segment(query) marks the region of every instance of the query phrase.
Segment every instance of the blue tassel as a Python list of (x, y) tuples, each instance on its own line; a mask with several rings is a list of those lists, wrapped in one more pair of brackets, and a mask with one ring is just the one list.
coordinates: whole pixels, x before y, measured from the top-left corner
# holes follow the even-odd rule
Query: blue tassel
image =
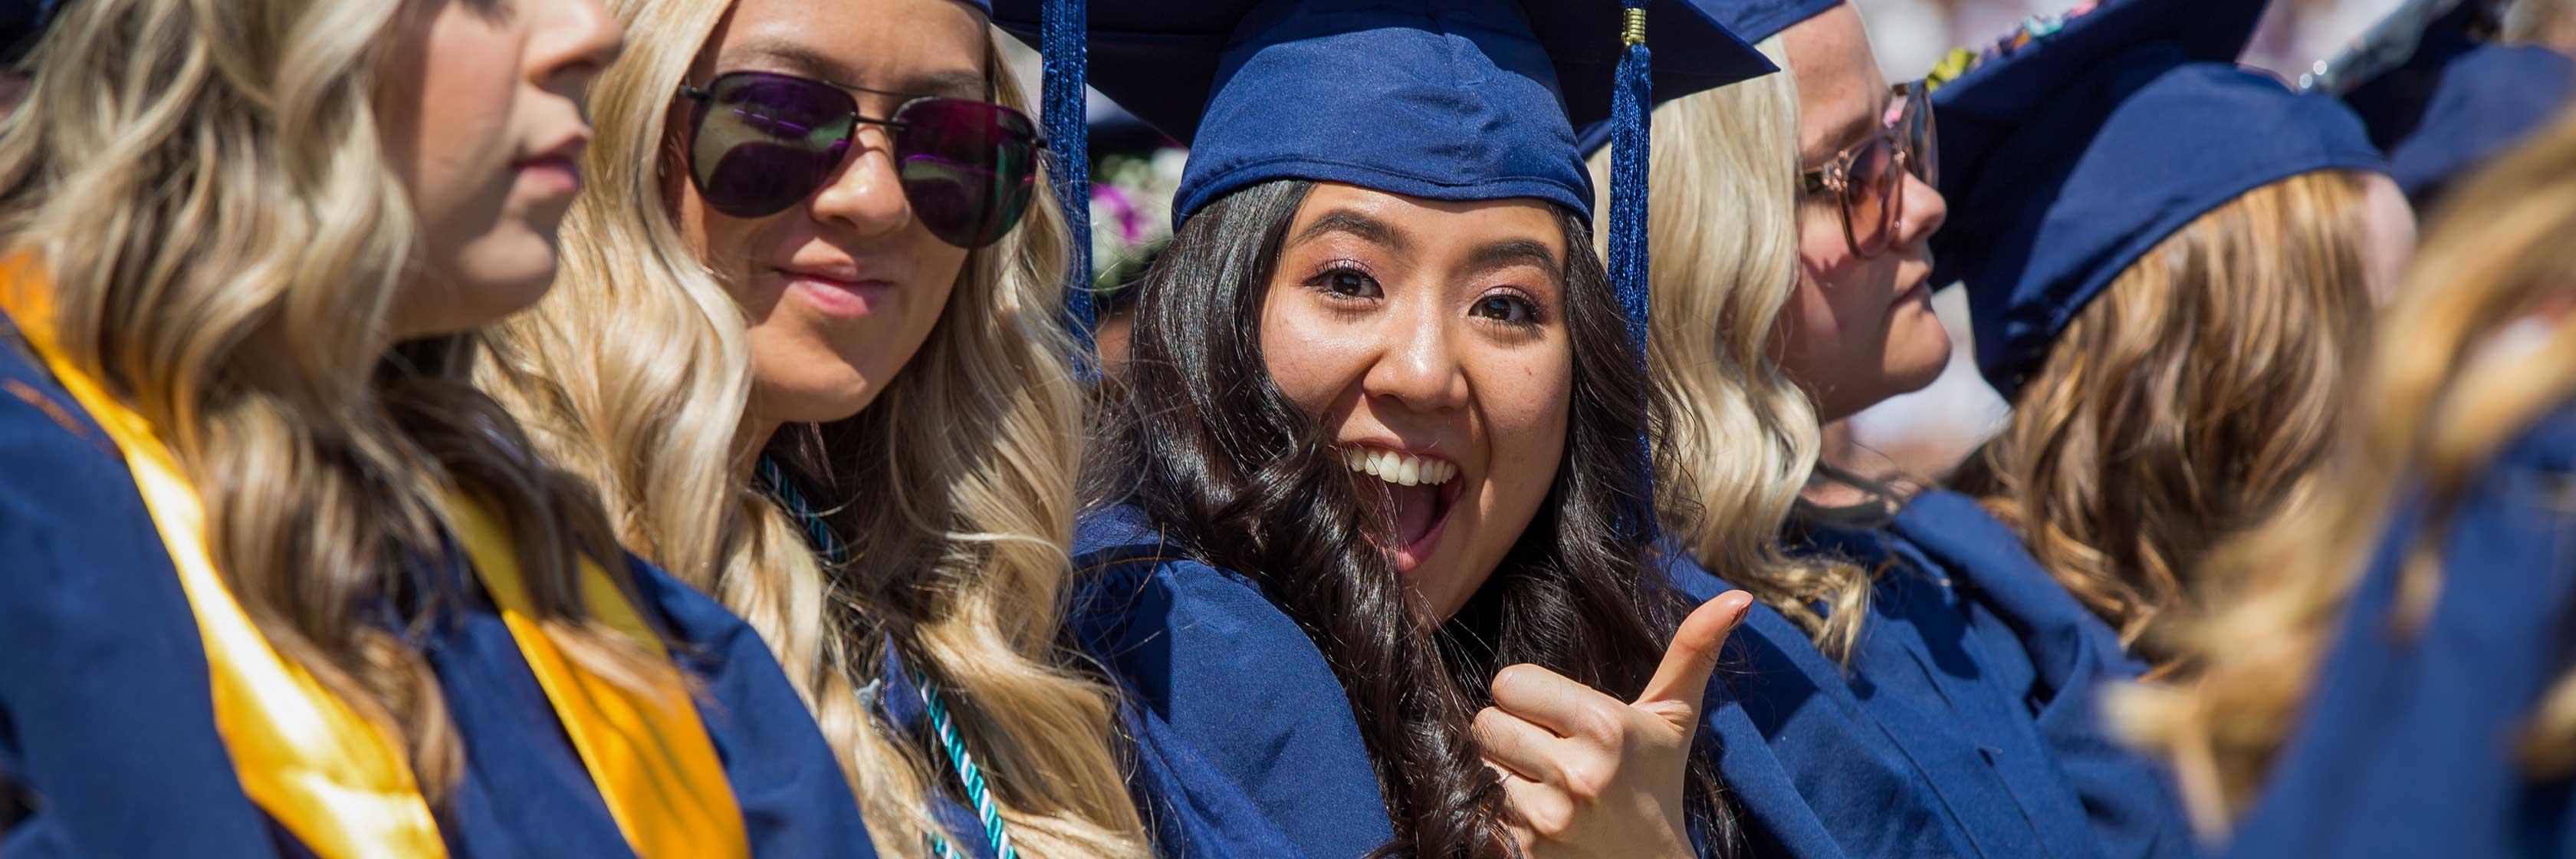
[[(1646, 359), (1650, 333), (1648, 222), (1649, 218), (1650, 109), (1651, 99), (1650, 54), (1644, 38), (1645, 0), (1622, 0), (1624, 49), (1616, 70), (1616, 89), (1612, 106), (1613, 138), (1607, 270), (1626, 317), (1633, 353), (1640, 367), (1651, 371)], [(1652, 440), (1641, 431), (1636, 467), (1643, 476), (1644, 495), (1639, 501), (1637, 533), (1652, 540), (1656, 526)]]
[(1076, 340), (1075, 370), (1087, 382), (1095, 373), (1093, 356), (1094, 306), (1092, 288), (1091, 236), (1088, 207), (1091, 193), (1087, 139), (1086, 93), (1087, 9), (1086, 0), (1046, 0), (1041, 41), (1044, 64), (1042, 121), (1055, 159), (1054, 190), (1068, 226), (1070, 243), (1065, 300), (1066, 324)]

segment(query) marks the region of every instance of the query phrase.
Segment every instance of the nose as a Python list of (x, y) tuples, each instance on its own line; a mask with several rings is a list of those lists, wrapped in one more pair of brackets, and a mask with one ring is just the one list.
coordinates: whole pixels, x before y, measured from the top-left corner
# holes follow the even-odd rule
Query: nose
[(1946, 221), (1946, 200), (1939, 191), (1907, 171), (1900, 192), (1905, 196), (1901, 207), (1902, 219), (1899, 225), (1898, 244), (1904, 247), (1921, 247)]
[(1417, 413), (1432, 414), (1462, 409), (1469, 403), (1469, 387), (1449, 320), (1424, 301), (1402, 313), (1389, 314), (1379, 355), (1362, 380), (1363, 393), (1375, 403)]
[(886, 236), (911, 224), (914, 216), (900, 182), (889, 137), (882, 126), (861, 124), (851, 143), (852, 151), (829, 182), (813, 198), (811, 206), (815, 219), (847, 225), (861, 236)]
[(529, 42), (528, 61), (530, 77), (538, 86), (583, 101), (590, 82), (622, 53), (624, 28), (600, 0), (550, 0)]

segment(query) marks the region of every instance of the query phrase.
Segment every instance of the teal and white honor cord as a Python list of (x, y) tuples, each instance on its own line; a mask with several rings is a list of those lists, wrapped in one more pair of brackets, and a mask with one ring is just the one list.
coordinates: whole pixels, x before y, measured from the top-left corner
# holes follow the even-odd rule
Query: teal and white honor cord
[[(942, 696), (924, 673), (912, 667), (909, 679), (919, 692), (931, 728), (986, 833), (996, 859), (1020, 859), (986, 781), (984, 771), (970, 753)], [(845, 562), (846, 549), (830, 532), (822, 517), (786, 479), (782, 470), (767, 456), (759, 461), (760, 476), (778, 500), (806, 529), (813, 544), (828, 563), (836, 565)], [(941, 859), (963, 859), (957, 847), (944, 832), (925, 832), (932, 853)], [(861, 704), (873, 707), (872, 696), (863, 690)]]

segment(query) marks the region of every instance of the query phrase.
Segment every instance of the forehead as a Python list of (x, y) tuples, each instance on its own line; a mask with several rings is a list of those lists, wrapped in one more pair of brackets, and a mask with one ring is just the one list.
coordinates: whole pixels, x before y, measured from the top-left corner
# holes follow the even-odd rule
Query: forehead
[(1556, 208), (1544, 201), (1529, 197), (1460, 202), (1417, 198), (1341, 183), (1323, 182), (1315, 184), (1303, 201), (1291, 226), (1291, 236), (1329, 214), (1352, 212), (1384, 225), (1405, 238), (1408, 244), (1427, 250), (1471, 247), (1497, 241), (1524, 240), (1540, 242), (1561, 260), (1565, 252), (1565, 237)]
[(1782, 31), (1789, 68), (1796, 78), (1799, 103), (1799, 144), (1801, 156), (1810, 164), (1860, 139), (1872, 130), (1880, 114), (1887, 87), (1868, 41), (1868, 36), (1858, 12), (1846, 2)]
[(986, 98), (985, 67), (990, 38), (980, 11), (954, 0), (739, 0), (709, 43), (716, 71), (755, 70), (783, 72), (878, 90), (978, 99)]

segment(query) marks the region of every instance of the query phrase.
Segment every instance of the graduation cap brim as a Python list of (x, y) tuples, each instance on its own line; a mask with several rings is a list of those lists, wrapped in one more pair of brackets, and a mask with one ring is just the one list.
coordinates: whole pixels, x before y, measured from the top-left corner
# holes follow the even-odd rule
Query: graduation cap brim
[(2009, 399), (2067, 325), (2117, 275), (2179, 228), (2256, 187), (2319, 169), (2386, 170), (2357, 117), (2330, 96), (2297, 94), (2277, 78), (2236, 64), (2266, 4), (2188, 0), (2111, 0), (2051, 27), (2044, 22), (1933, 91), (1940, 138), (1940, 191), (1950, 202), (1950, 217), (1932, 240), (1935, 282), (1965, 281), (1981, 371)]
[[(1184, 145), (1191, 142), (1239, 26), (1263, 4), (1244, 0), (1173, 0), (1162, 2), (1094, 4), (1088, 12), (1089, 83), (1128, 111)], [(1620, 16), (1616, 2), (1522, 2), (1522, 7), (1554, 68), (1571, 125), (1579, 129), (1609, 119), (1616, 67), (1621, 53)], [(1773, 72), (1775, 67), (1705, 11), (1714, 0), (1653, 0), (1648, 7), (1648, 48), (1664, 45), (1690, 48), (1656, 52), (1651, 71), (1654, 90), (1659, 94), (1696, 92)], [(1042, 3), (1037, 0), (995, 0), (992, 19), (998, 27), (1029, 44), (1039, 44)]]

